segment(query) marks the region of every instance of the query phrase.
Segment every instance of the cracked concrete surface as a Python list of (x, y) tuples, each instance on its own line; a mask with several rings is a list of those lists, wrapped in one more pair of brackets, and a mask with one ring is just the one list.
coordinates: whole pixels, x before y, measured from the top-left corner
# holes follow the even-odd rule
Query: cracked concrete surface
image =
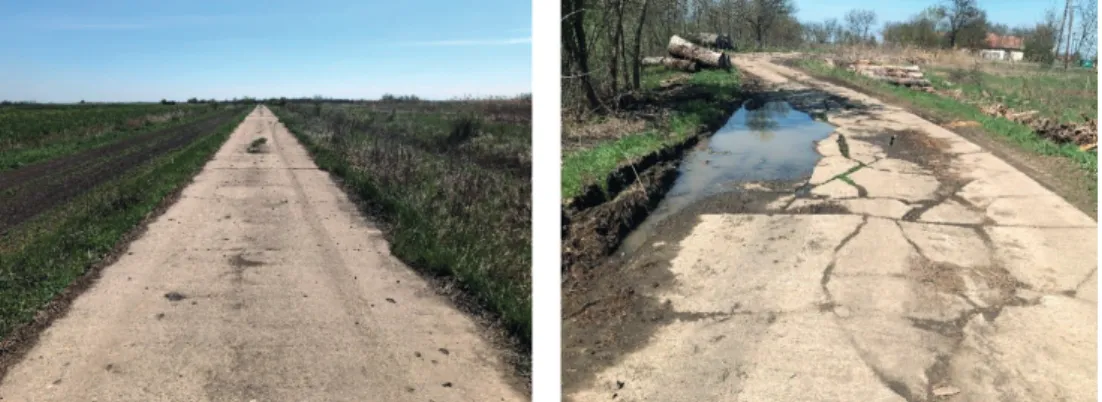
[[(589, 384), (568, 394), (571, 400), (756, 401), (1081, 401), (1096, 400), (1097, 222), (1005, 162), (950, 131), (858, 92), (818, 81), (757, 54), (731, 58), (739, 68), (780, 89), (817, 89), (868, 106), (823, 111), (838, 131), (814, 146), (824, 157), (810, 177), (808, 195), (768, 204), (766, 213), (716, 213), (700, 215), (680, 243), (665, 245), (672, 284), (642, 291), (672, 311), (676, 318), (657, 328), (647, 341), (596, 372)], [(839, 206), (849, 213), (799, 214), (800, 210), (823, 205)]]

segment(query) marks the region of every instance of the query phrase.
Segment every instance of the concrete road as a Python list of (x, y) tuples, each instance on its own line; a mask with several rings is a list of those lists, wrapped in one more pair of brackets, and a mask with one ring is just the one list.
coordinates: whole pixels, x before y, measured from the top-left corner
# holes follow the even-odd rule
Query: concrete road
[[(824, 157), (813, 170), (809, 197), (779, 196), (758, 213), (703, 213), (688, 217), (686, 234), (662, 238), (626, 264), (634, 276), (669, 279), (633, 286), (655, 305), (668, 309), (669, 320), (648, 330), (654, 332), (638, 345), (625, 348), (570, 397), (573, 401), (786, 401), (1096, 401), (1097, 226), (1094, 220), (1010, 165), (954, 133), (904, 111), (848, 89), (823, 83), (757, 55), (733, 58), (739, 69), (759, 77), (778, 90), (815, 89), (861, 103), (865, 108), (827, 110), (826, 116), (838, 130), (815, 146)], [(625, 318), (624, 322), (649, 321), (649, 316)], [(652, 273), (660, 265), (665, 277)]]
[[(392, 255), (380, 231), (363, 218), (325, 172), (319, 171), (304, 149), (264, 106), (250, 114), (171, 208), (149, 225), (147, 230), (116, 263), (106, 268), (100, 281), (73, 302), (70, 312), (44, 332), (37, 344), (0, 384), (1, 401), (517, 401), (530, 399), (515, 389), (497, 350), (482, 337), (480, 328)], [(249, 143), (256, 137), (268, 138), (266, 153), (246, 153)]]

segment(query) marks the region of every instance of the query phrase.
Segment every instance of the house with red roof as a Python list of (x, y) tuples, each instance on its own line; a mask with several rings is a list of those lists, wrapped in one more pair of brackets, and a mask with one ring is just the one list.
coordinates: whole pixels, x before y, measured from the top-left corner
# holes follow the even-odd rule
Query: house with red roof
[(1024, 57), (1024, 42), (1021, 37), (1008, 35), (1004, 36), (989, 32), (986, 36), (985, 41), (985, 48), (979, 51), (980, 56), (987, 59), (1010, 61), (1021, 61)]

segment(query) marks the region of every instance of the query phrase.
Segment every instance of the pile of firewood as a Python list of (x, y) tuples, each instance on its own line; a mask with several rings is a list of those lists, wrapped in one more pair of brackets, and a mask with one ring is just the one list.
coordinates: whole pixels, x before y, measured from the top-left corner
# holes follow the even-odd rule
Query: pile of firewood
[(948, 90), (937, 90), (936, 93), (977, 107), (981, 112), (990, 116), (1005, 118), (1028, 127), (1041, 137), (1048, 138), (1059, 144), (1077, 144), (1083, 152), (1096, 149), (1098, 141), (1098, 128), (1095, 116), (1083, 114), (1081, 123), (1067, 123), (1038, 115), (1040, 111), (1032, 110), (1023, 112), (1012, 109), (1001, 103), (988, 103), (967, 98), (960, 88)]
[(643, 65), (660, 65), (671, 69), (690, 72), (696, 72), (703, 68), (710, 68), (727, 69), (731, 67), (729, 56), (721, 51), (715, 51), (709, 48), (721, 49), (734, 49), (730, 38), (724, 35), (702, 33), (695, 36), (696, 44), (677, 35), (671, 37), (667, 50), (670, 56), (658, 57), (645, 57), (641, 60)]
[(1078, 145), (1084, 151), (1096, 148), (1098, 141), (1098, 133), (1097, 120), (1091, 115), (1083, 115), (1083, 123), (1079, 124), (1061, 122), (1054, 119), (1038, 116), (1038, 111), (1016, 112), (1001, 104), (995, 104), (980, 108), (984, 113), (993, 116), (1003, 117), (1007, 119), (1029, 127), (1040, 136), (1050, 139), (1059, 144), (1071, 143)]
[(847, 67), (848, 70), (875, 79), (888, 82), (897, 85), (924, 89), (933, 87), (931, 82), (925, 78), (923, 73), (917, 65), (905, 66), (885, 65), (875, 64), (867, 60), (858, 60)]

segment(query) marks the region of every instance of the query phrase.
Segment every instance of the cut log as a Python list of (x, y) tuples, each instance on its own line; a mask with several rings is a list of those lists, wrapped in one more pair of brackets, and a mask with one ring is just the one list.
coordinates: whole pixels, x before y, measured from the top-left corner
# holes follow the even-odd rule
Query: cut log
[(721, 50), (734, 50), (733, 42), (729, 36), (715, 33), (699, 33), (693, 36), (694, 42), (700, 45)]
[(896, 85), (905, 86), (912, 87), (910, 86), (924, 87), (928, 87), (932, 86), (931, 82), (925, 79), (921, 79), (901, 78), (897, 77), (875, 76), (870, 76), (870, 78), (891, 83)]
[(852, 71), (872, 73), (880, 75), (911, 76), (922, 76), (923, 72), (919, 69), (915, 68), (905, 68), (893, 66), (861, 65), (854, 65), (848, 69)]
[(659, 65), (670, 69), (689, 72), (695, 72), (699, 70), (699, 66), (695, 61), (670, 57), (646, 57), (642, 59), (642, 65), (647, 66), (652, 66)]
[(696, 45), (674, 34), (671, 38), (668, 46), (668, 50), (671, 55), (683, 59), (694, 60), (703, 66), (717, 68), (727, 69), (731, 67), (730, 60), (726, 54), (720, 52), (716, 52)]

